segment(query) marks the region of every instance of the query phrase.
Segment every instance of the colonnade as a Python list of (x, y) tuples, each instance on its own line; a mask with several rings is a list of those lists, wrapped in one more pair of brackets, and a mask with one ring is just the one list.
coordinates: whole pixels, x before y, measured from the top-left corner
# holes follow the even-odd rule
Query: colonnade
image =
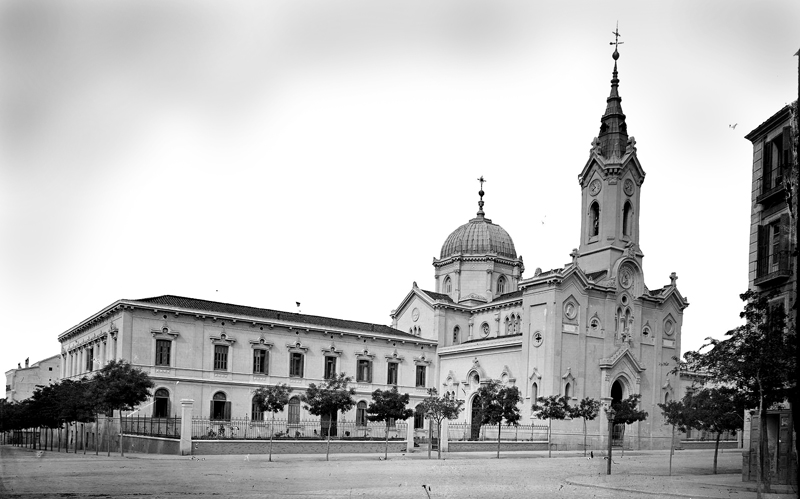
[(108, 361), (117, 359), (117, 334), (109, 336), (104, 336), (93, 340), (62, 353), (61, 372), (61, 378), (67, 378), (81, 375), (102, 368)]

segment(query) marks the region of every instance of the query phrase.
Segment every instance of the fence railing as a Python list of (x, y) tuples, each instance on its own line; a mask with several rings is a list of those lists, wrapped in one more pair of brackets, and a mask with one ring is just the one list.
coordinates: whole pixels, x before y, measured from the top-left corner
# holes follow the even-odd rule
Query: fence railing
[[(352, 421), (340, 421), (329, 424), (318, 420), (304, 420), (294, 423), (290, 423), (286, 420), (257, 420), (247, 419), (213, 420), (201, 418), (192, 418), (192, 439), (270, 439), (271, 434), (273, 439), (280, 440), (312, 440), (327, 439), (329, 430), (331, 439), (342, 440), (385, 440), (387, 435), (386, 424), (382, 422), (369, 422), (365, 424), (357, 424)], [(398, 421), (389, 427), (388, 440), (406, 440), (407, 423)]]
[[(498, 425), (483, 425), (479, 427), (474, 427), (468, 423), (451, 423), (448, 427), (448, 438), (452, 441), (498, 441)], [(547, 441), (548, 426), (544, 425), (503, 425), (499, 432), (501, 441)]]
[(181, 419), (177, 417), (169, 418), (163, 418), (141, 417), (138, 416), (134, 417), (122, 417), (122, 434), (150, 436), (179, 439), (181, 432)]

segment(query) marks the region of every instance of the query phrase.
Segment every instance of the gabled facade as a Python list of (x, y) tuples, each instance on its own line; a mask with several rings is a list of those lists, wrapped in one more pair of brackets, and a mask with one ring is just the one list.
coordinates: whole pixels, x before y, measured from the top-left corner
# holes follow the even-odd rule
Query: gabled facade
[[(586, 396), (600, 400), (605, 408), (614, 400), (640, 393), (643, 408), (651, 416), (627, 431), (631, 445), (637, 448), (669, 448), (669, 433), (663, 424), (657, 404), (680, 396), (680, 381), (670, 373), (680, 352), (683, 311), (689, 304), (677, 289), (677, 274), (669, 275), (669, 283), (653, 290), (646, 286), (639, 237), (640, 203), (645, 174), (637, 154), (635, 139), (627, 133), (626, 117), (622, 111), (617, 66), (619, 54), (615, 51), (611, 90), (601, 122), (600, 133), (593, 141), (588, 159), (578, 177), (581, 194), (582, 215), (578, 249), (572, 251), (569, 265), (543, 272), (537, 268), (532, 277), (523, 278), (524, 267), (508, 233), (485, 217), (481, 188), (478, 215), (447, 237), (439, 258), (434, 260), (435, 292), (424, 291), (415, 286), (391, 316), (397, 329), (418, 328), (438, 341), (438, 389), (467, 402), (460, 420), (476, 424), (477, 389), (492, 379), (519, 387), (524, 399), (522, 410), (524, 417), (532, 419), (531, 406), (538, 396), (566, 395), (573, 404)], [(590, 431), (602, 440), (607, 425), (603, 414), (590, 424)], [(578, 422), (555, 423), (565, 433), (581, 434)]]

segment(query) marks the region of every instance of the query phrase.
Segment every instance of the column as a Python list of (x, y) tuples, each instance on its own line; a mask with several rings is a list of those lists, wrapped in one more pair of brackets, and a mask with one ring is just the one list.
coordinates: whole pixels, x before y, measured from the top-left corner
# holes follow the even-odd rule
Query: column
[(101, 368), (105, 366), (107, 362), (106, 358), (107, 352), (107, 340), (108, 339), (104, 338), (101, 343), (101, 359), (100, 357)]
[(181, 426), (180, 449), (180, 455), (190, 455), (192, 452), (192, 442), (191, 438), (192, 434), (192, 421), (193, 399), (181, 399)]

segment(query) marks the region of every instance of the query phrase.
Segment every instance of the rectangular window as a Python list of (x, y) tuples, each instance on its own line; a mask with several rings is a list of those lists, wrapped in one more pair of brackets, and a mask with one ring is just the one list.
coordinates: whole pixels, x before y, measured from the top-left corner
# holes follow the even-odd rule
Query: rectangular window
[(253, 373), (260, 374), (268, 374), (268, 359), (267, 350), (263, 349), (253, 349)]
[(303, 365), (304, 361), (302, 353), (292, 352), (290, 356), (289, 377), (303, 377)]
[(87, 349), (86, 358), (86, 370), (88, 371), (92, 371), (93, 369), (93, 348), (89, 348)]
[(324, 379), (333, 379), (336, 375), (336, 357), (332, 356), (325, 356), (324, 375)]
[(228, 351), (229, 347), (224, 345), (215, 345), (214, 352), (214, 370), (222, 370), (224, 371), (228, 369)]
[(171, 340), (156, 340), (156, 355), (155, 366), (170, 366)]
[(387, 384), (392, 385), (397, 385), (398, 375), (398, 363), (394, 362), (389, 362), (387, 365)]
[(425, 387), (426, 383), (426, 366), (422, 365), (416, 365), (416, 387)]
[(356, 381), (359, 382), (371, 383), (372, 380), (371, 375), (371, 371), (372, 361), (364, 359), (357, 360), (357, 370)]
[(780, 223), (775, 223), (770, 226), (771, 234), (771, 253), (772, 257), (771, 262), (773, 267), (777, 267), (779, 265), (781, 244), (781, 228)]

